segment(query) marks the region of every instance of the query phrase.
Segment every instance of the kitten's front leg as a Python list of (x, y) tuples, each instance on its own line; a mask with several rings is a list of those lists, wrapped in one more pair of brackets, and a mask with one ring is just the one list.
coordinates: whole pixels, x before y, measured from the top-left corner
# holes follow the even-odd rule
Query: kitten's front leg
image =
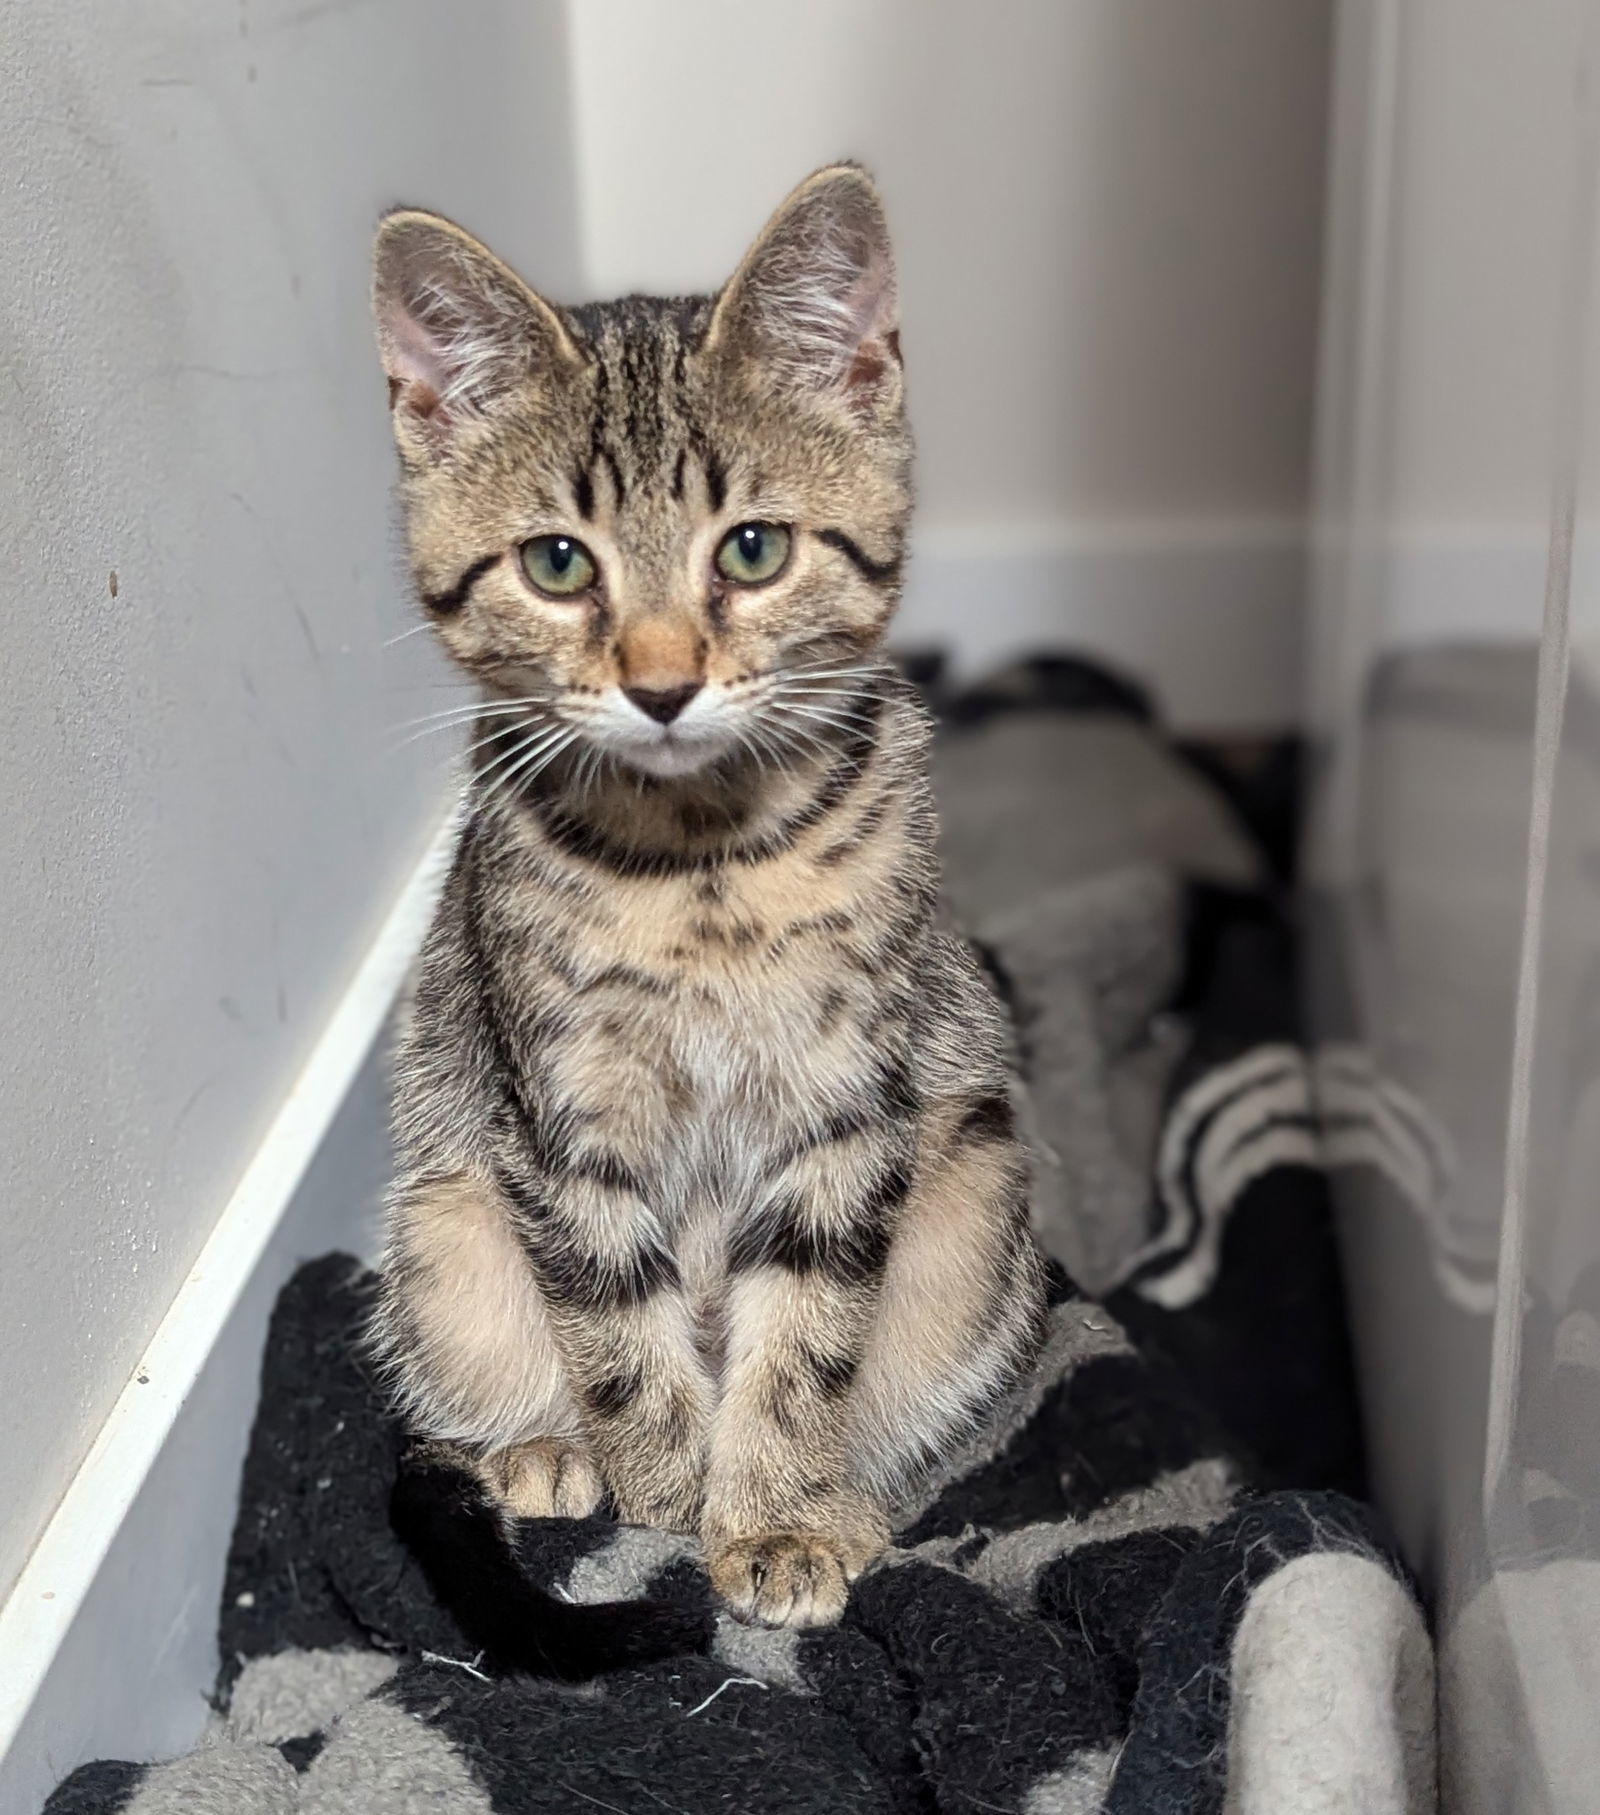
[(578, 1161), (559, 1178), (508, 1188), (521, 1241), (545, 1300), (596, 1456), (621, 1520), (693, 1532), (700, 1513), (711, 1390), (694, 1338), (694, 1326), (671, 1255), (661, 1242), (640, 1188), (625, 1166)]
[(846, 1482), (850, 1390), (866, 1346), (897, 1212), (908, 1187), (908, 1163), (901, 1142), (890, 1136), (851, 1136), (849, 1153), (814, 1154), (735, 1235), (729, 1254), (727, 1373), (713, 1428), (702, 1531), (712, 1585), (736, 1614), (768, 1624), (802, 1627), (832, 1623), (843, 1611), (849, 1584), (886, 1545), (888, 1532), (885, 1508)]
[(697, 1530), (703, 1498), (706, 1439), (712, 1397), (694, 1343), (692, 1319), (680, 1290), (660, 1287), (647, 1300), (633, 1304), (601, 1304), (582, 1312), (582, 1327), (573, 1344), (592, 1438), (620, 1521), (692, 1533)]

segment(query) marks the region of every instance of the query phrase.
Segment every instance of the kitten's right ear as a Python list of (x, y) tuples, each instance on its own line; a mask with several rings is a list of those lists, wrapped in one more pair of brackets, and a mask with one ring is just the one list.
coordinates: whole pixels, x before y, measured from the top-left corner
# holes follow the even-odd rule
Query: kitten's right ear
[(380, 224), (374, 250), (373, 303), (380, 354), (388, 376), (396, 436), (402, 447), (441, 452), (457, 427), (486, 415), (538, 371), (581, 362), (581, 356), (555, 312), (480, 242), (443, 217), (408, 208), (388, 214)]

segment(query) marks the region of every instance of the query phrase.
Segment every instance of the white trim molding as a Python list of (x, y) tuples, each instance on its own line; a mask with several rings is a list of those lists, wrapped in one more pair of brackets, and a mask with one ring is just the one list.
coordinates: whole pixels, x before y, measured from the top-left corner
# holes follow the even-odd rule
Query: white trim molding
[(207, 1695), (215, 1679), (217, 1605), (243, 1453), (256, 1400), (262, 1338), (277, 1288), (300, 1259), (343, 1245), (365, 1245), (366, 1221), (388, 1173), (381, 1037), (431, 915), (456, 836), (453, 815), (412, 872), (0, 1611), (0, 1809), (37, 1809), (64, 1773), (92, 1757), (151, 1758), (190, 1747), (204, 1725)]

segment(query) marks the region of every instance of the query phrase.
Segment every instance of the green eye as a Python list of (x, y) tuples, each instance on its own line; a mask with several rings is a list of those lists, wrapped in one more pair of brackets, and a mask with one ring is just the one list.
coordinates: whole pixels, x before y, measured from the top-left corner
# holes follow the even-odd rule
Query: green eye
[(718, 570), (727, 579), (738, 584), (758, 584), (774, 578), (786, 565), (791, 545), (790, 531), (785, 526), (763, 523), (748, 523), (737, 526), (725, 537), (717, 549), (715, 559)]
[(596, 563), (584, 545), (571, 537), (553, 534), (532, 538), (521, 546), (520, 557), (526, 577), (540, 592), (557, 597), (571, 597), (584, 593), (593, 586), (598, 576)]

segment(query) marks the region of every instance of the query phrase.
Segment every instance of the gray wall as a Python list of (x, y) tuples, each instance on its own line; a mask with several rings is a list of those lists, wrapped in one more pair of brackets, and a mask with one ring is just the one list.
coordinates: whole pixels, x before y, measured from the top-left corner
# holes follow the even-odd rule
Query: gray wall
[(918, 440), (918, 503), (901, 640), (939, 643), (970, 671), (1043, 646), (1069, 645), (1142, 674), (1184, 729), (1229, 732), (1288, 729), (1299, 714), (1305, 511), (1317, 309), (1330, 0), (813, 0), (568, 0), (584, 271), (590, 292), (715, 287), (784, 192), (809, 169), (846, 154), (869, 162), (885, 188), (901, 266), (908, 380)]
[(597, 294), (637, 287), (701, 289), (719, 284), (782, 194), (812, 167), (847, 154), (868, 161), (882, 180), (898, 240), (924, 533), (975, 532), (994, 540), (1132, 520), (1299, 516), (1305, 511), (1316, 318), (1330, 0), (811, 0), (803, 7), (735, 0), (570, 0), (586, 276)]
[(412, 621), (392, 531), (384, 392), (366, 323), (366, 247), (376, 213), (402, 198), (453, 210), (558, 289), (577, 283), (562, 8), (523, 0), (307, 6), (300, 0), (114, 7), (82, 0), (0, 0), (0, 542), (6, 597), (0, 749), (0, 1217), (0, 1395), (7, 1437), (0, 1515), (0, 1594), (15, 1575), (444, 807), (444, 739), (393, 751), (396, 726), (449, 700), (423, 637), (385, 646)]

